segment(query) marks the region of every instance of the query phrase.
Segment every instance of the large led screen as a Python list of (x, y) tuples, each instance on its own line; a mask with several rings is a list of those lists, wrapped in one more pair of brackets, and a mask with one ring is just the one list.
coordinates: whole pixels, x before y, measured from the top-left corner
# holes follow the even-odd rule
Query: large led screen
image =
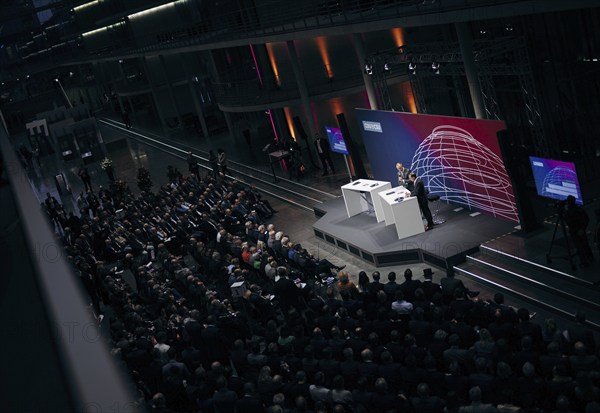
[(449, 202), (515, 222), (519, 220), (511, 184), (502, 159), (496, 133), (506, 128), (504, 122), (453, 117), (357, 109), (356, 113), (366, 150), (375, 179), (397, 183), (396, 163), (401, 162), (423, 179), (431, 194), (437, 194)]
[(583, 205), (583, 201), (580, 187), (574, 163), (534, 157), (530, 157), (530, 160), (538, 195), (559, 200), (565, 200), (570, 195), (574, 196), (577, 204)]

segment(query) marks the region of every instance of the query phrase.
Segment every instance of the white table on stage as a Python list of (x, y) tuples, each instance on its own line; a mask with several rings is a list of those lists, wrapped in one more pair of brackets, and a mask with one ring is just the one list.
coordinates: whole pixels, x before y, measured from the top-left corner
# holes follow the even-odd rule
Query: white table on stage
[(406, 198), (410, 197), (410, 191), (403, 186), (399, 186), (388, 190), (379, 192), (379, 195), (382, 199), (382, 204), (384, 215), (385, 222), (386, 226), (391, 225), (395, 223), (393, 212), (392, 205), (396, 203), (395, 200), (399, 198)]
[(382, 200), (385, 217), (386, 225), (395, 224), (398, 239), (407, 238), (425, 232), (424, 226), (418, 202), (416, 197), (410, 197), (410, 191), (403, 187), (398, 187), (388, 191), (380, 192), (379, 196)]
[(381, 222), (384, 221), (384, 215), (381, 197), (377, 196), (379, 192), (391, 189), (391, 185), (389, 182), (361, 179), (345, 185), (341, 187), (347, 212), (349, 218), (365, 211), (369, 210), (369, 206), (365, 197), (368, 192), (374, 209), (377, 222)]

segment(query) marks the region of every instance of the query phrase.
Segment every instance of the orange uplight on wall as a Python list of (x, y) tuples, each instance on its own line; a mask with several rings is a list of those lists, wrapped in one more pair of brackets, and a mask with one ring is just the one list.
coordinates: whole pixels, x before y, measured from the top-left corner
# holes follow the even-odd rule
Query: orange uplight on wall
[(266, 48), (271, 67), (275, 77), (276, 84), (281, 87), (280, 81), (277, 64), (273, 50), (273, 48), (272, 43), (266, 43)]
[(331, 111), (334, 116), (340, 113), (343, 113), (342, 102), (341, 104), (341, 99), (337, 98), (333, 98), (328, 101), (329, 104), (331, 108)]
[(415, 100), (412, 87), (410, 83), (411, 82), (403, 82), (401, 88), (402, 86), (402, 93), (405, 101), (408, 107), (409, 112), (413, 113), (417, 113), (417, 109)]
[(326, 37), (321, 36), (315, 38), (319, 51), (327, 72), (329, 79), (333, 79), (333, 73), (331, 68), (330, 61), (328, 54), (326, 41)]
[(290, 134), (294, 140), (295, 141), (297, 141), (294, 130), (292, 118), (289, 107), (284, 107), (284, 113), (286, 121), (287, 126), (290, 133)]
[(390, 30), (393, 36), (394, 40), (394, 41), (397, 47), (403, 46), (404, 44), (404, 38), (403, 29), (401, 28), (394, 28)]

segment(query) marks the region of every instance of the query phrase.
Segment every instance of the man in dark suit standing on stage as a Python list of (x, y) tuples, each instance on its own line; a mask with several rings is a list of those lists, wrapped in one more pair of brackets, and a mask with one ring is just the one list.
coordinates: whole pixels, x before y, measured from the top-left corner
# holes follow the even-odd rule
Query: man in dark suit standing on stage
[(425, 186), (422, 180), (416, 176), (414, 172), (409, 173), (409, 179), (413, 184), (414, 187), (411, 193), (411, 197), (416, 197), (421, 211), (427, 222), (426, 230), (429, 230), (433, 228), (433, 221), (431, 212), (428, 206), (427, 192), (426, 191)]
[(329, 143), (327, 139), (323, 139), (320, 134), (317, 134), (314, 141), (317, 152), (322, 164), (323, 168), (323, 176), (328, 175), (328, 164), (331, 169), (332, 173), (335, 174), (335, 170), (330, 154), (330, 147)]

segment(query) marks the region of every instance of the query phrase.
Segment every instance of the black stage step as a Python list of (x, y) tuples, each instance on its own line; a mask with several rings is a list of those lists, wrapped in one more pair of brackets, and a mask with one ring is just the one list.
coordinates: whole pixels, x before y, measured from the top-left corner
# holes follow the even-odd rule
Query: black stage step
[(458, 274), (499, 291), (566, 318), (573, 319), (575, 313), (580, 310), (585, 313), (590, 328), (600, 332), (600, 305), (597, 301), (599, 290), (587, 281), (572, 276), (514, 256), (493, 249), (482, 245), (479, 252), (468, 256), (466, 263), (454, 267)]

